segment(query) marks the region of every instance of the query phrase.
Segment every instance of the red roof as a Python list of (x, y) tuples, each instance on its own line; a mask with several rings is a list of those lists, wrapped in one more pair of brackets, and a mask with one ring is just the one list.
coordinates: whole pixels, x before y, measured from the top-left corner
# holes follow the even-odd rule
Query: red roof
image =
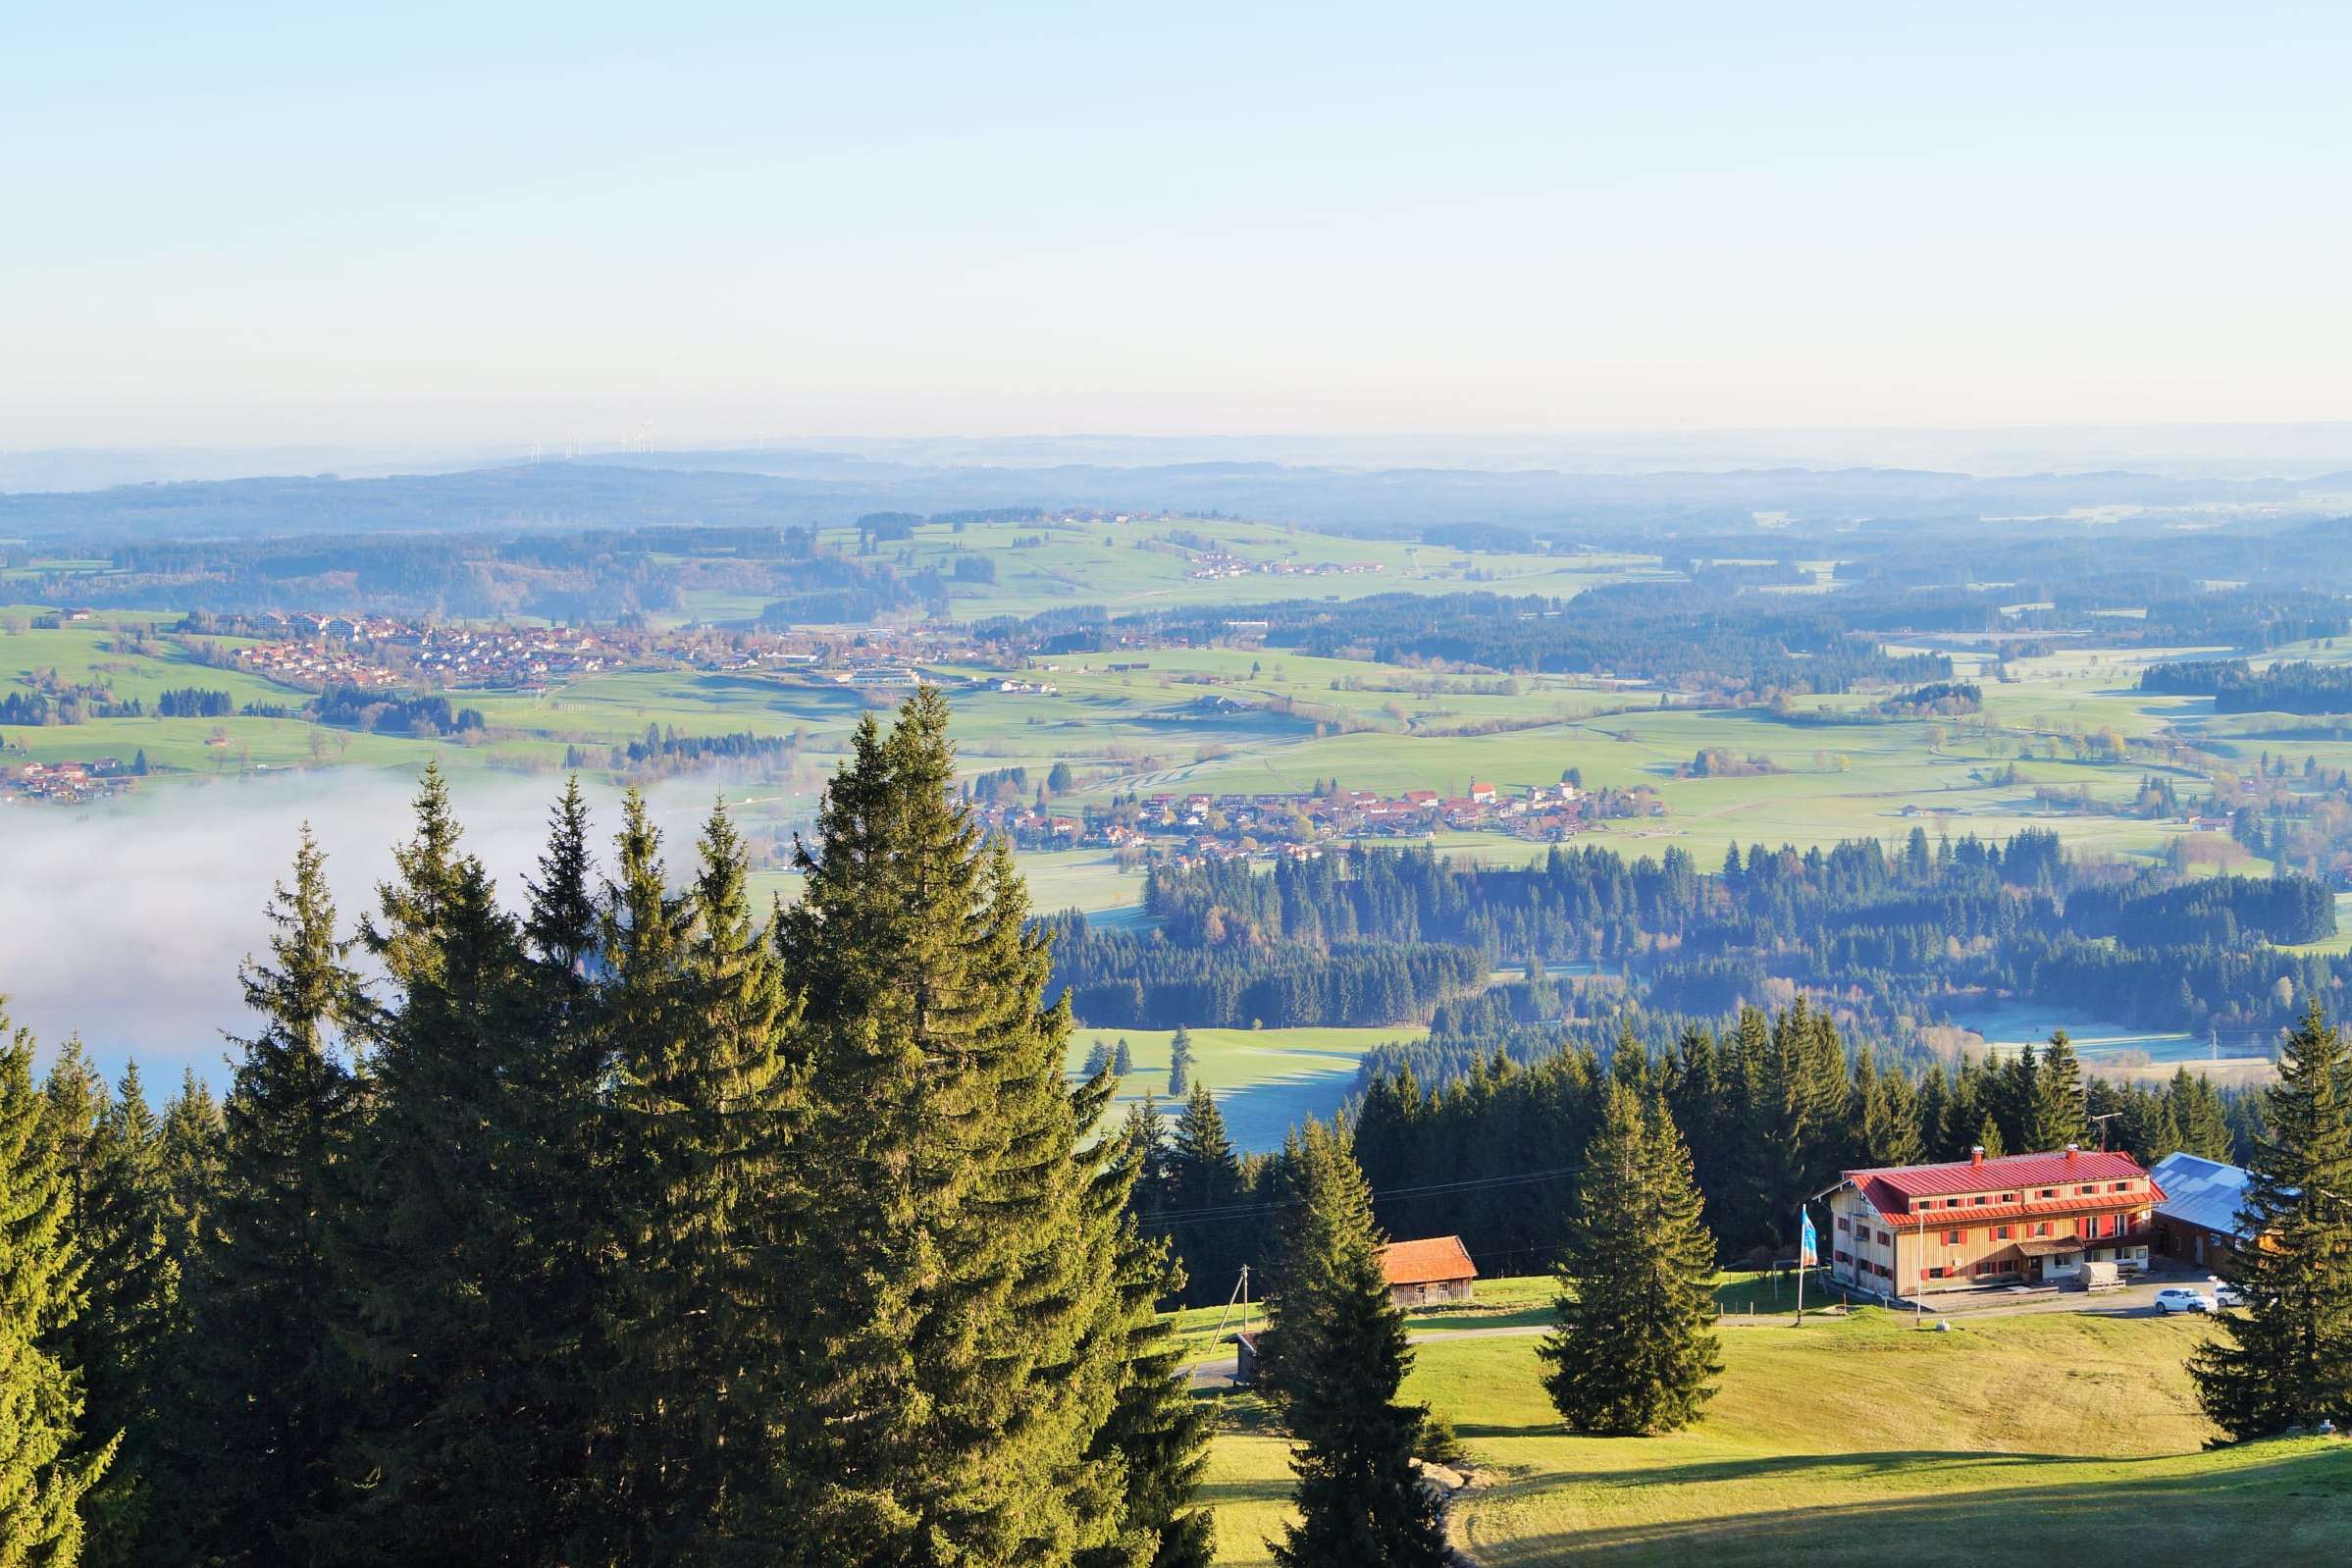
[[(1960, 1210), (1924, 1212), (1978, 1217), (2132, 1205), (2163, 1197), (2145, 1169), (2124, 1153), (2060, 1150), (1985, 1159), (1904, 1167), (1855, 1170), (1844, 1174), (1881, 1214), (1910, 1211), (1915, 1198), (2019, 1190), (2020, 1201), (1968, 1206)], [(2061, 1194), (2055, 1199), (2037, 1200), (2022, 1195), (2030, 1189), (2117, 1180), (2147, 1180), (2150, 1186), (2142, 1193)]]
[(1448, 1236), (1392, 1243), (1383, 1248), (1382, 1261), (1385, 1281), (1391, 1285), (1418, 1284), (1475, 1279), (1478, 1272), (1457, 1234)]

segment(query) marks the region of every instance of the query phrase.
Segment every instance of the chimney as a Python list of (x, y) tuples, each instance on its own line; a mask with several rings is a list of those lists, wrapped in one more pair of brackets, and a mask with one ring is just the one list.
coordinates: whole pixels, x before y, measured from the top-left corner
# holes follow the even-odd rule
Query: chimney
[(1978, 1145), (1971, 1148), (1971, 1165), (1976, 1166), (1981, 1166), (1985, 1158), (1985, 1150), (1983, 1146)]
[(2079, 1154), (2079, 1144), (2070, 1142), (2065, 1147), (2065, 1159), (2071, 1163)]

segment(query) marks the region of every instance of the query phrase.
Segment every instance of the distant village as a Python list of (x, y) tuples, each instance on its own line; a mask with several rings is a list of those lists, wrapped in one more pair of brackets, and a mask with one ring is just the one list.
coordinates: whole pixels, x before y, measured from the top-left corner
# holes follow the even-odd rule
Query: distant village
[(1165, 793), (1118, 798), (1112, 805), (1056, 811), (1048, 804), (980, 800), (974, 806), (982, 822), (1024, 848), (1109, 848), (1182, 866), (1235, 859), (1314, 858), (1327, 840), (1427, 837), (1440, 830), (1495, 832), (1534, 842), (1557, 842), (1594, 829), (1606, 818), (1663, 816), (1666, 807), (1649, 788), (1589, 792), (1570, 781), (1507, 792), (1475, 780), (1458, 796), (1421, 788), (1393, 796), (1333, 786), (1321, 792), (1253, 794)]

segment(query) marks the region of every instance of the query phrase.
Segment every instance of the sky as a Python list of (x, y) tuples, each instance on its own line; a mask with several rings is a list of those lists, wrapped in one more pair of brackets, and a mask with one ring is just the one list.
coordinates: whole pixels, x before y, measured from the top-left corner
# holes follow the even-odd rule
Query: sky
[(1755, 4), (1154, 7), (783, 4), (277, 6), (229, 4), (19, 7), (0, 46), (0, 448), (363, 443), (520, 447), (1089, 431), (1167, 435), (2112, 425), (2351, 419), (2350, 9), (2258, 4), (1917, 7)]

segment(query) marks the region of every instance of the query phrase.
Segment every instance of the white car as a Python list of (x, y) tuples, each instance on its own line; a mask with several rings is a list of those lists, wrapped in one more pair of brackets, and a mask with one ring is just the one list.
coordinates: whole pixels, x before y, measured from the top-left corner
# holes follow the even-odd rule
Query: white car
[(2200, 1312), (2209, 1313), (2217, 1309), (2214, 1297), (2196, 1289), (2176, 1286), (2160, 1289), (2155, 1297), (2156, 1305), (2165, 1313)]
[(2213, 1300), (2218, 1306), (2227, 1308), (2237, 1308), (2245, 1305), (2245, 1297), (2235, 1286), (2217, 1281), (2212, 1284), (2211, 1295)]

